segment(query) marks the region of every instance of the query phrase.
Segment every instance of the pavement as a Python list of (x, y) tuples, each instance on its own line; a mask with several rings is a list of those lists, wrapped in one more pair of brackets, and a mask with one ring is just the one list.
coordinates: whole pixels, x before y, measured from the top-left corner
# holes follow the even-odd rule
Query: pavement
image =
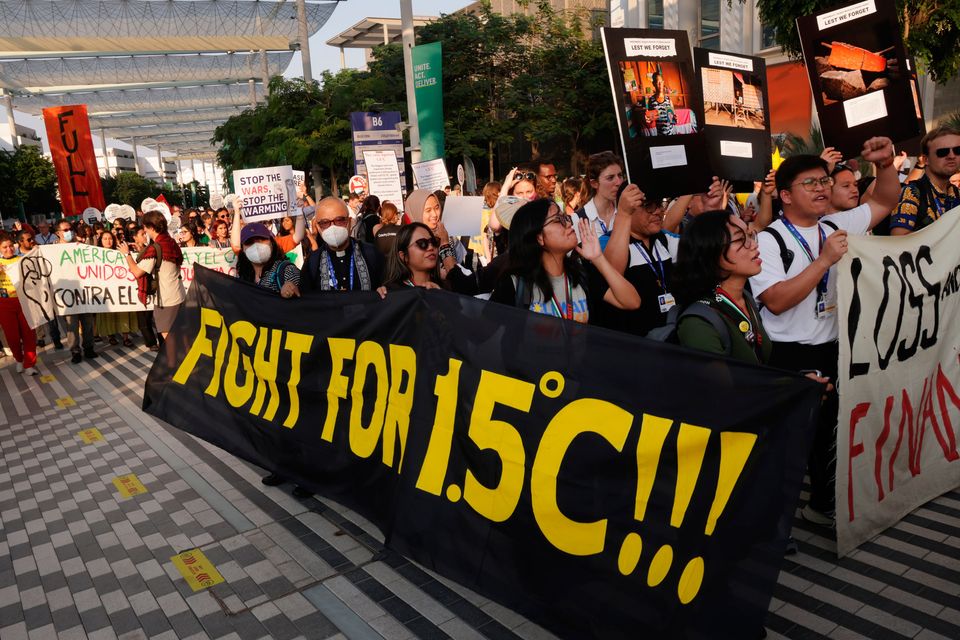
[[(0, 358), (0, 640), (55, 638), (69, 639), (342, 638), (365, 640), (421, 638), (550, 640), (556, 636), (514, 612), (385, 549), (381, 534), (358, 514), (325, 498), (294, 499), (289, 486), (265, 487), (258, 481), (264, 471), (139, 411), (143, 385), (154, 354), (142, 347), (131, 349), (96, 344), (103, 357), (71, 366), (68, 352), (42, 351), (39, 378), (15, 374), (12, 358)], [(768, 638), (914, 638), (924, 640), (960, 638), (960, 492), (954, 491), (929, 503), (845, 559), (838, 561), (830, 531), (797, 519), (794, 531), (800, 553), (785, 559), (767, 619)]]

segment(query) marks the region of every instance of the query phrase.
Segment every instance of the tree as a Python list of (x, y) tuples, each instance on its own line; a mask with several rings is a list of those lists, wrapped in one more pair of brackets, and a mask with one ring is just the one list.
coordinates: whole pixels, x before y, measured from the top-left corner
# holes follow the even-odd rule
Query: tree
[[(145, 198), (155, 198), (162, 193), (169, 200), (175, 195), (170, 192), (166, 192), (153, 181), (143, 177), (133, 172), (120, 172), (114, 177), (109, 177), (102, 180), (105, 202), (110, 203), (127, 204), (138, 209)], [(175, 202), (179, 202), (180, 197), (176, 196)]]
[[(956, 0), (896, 0), (897, 12), (906, 48), (916, 59), (920, 67), (926, 70), (936, 82), (942, 84), (956, 77), (960, 69), (960, 8)], [(796, 27), (796, 18), (813, 14), (836, 5), (836, 0), (757, 0), (761, 24), (776, 28), (776, 42), (791, 56), (798, 59), (802, 57), (799, 37)]]
[(18, 217), (22, 209), (25, 214), (57, 212), (60, 208), (56, 195), (56, 174), (52, 162), (43, 157), (39, 148), (31, 145), (22, 145), (15, 152), (0, 151), (0, 175), (4, 188), (0, 193), (0, 207), (6, 216), (14, 215)]
[(582, 158), (581, 139), (602, 134), (615, 138), (615, 124), (609, 80), (602, 46), (585, 35), (583, 26), (593, 26), (586, 11), (557, 13), (547, 1), (539, 0), (537, 14), (531, 21), (525, 73), (519, 74), (511, 81), (508, 91), (509, 104), (524, 137), (530, 143), (534, 159), (540, 157), (542, 144), (561, 141), (570, 145), (563, 149), (570, 162), (570, 172), (576, 175)]

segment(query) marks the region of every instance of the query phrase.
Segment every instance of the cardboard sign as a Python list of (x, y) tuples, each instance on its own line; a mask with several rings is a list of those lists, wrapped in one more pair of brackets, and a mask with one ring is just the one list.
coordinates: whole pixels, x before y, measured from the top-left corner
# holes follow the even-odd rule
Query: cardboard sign
[(890, 137), (894, 143), (910, 140), (923, 133), (922, 118), (918, 118), (919, 95), (915, 98), (911, 83), (911, 75), (893, 0), (867, 0), (796, 19), (805, 62), (825, 145), (835, 147), (847, 158), (859, 156), (864, 141), (878, 135)]
[(605, 28), (601, 30), (628, 179), (637, 184), (648, 197), (658, 198), (702, 192), (710, 185), (711, 177), (707, 156), (703, 151), (705, 139), (703, 132), (704, 115), (700, 86), (694, 75), (686, 31)]
[(771, 158), (770, 117), (765, 62), (763, 58), (730, 54), (699, 48), (694, 48), (694, 59), (698, 82), (703, 90), (704, 112), (704, 133), (707, 143), (707, 153), (713, 174), (732, 182), (736, 191), (753, 192), (753, 181), (762, 180), (769, 171)]
[(291, 166), (272, 167), (235, 171), (233, 175), (238, 197), (242, 198), (243, 218), (246, 223), (274, 219), (291, 215), (296, 198), (296, 190)]
[(484, 207), (484, 198), (480, 196), (461, 196), (459, 197), (448, 197), (445, 201), (442, 220), (444, 225), (451, 236), (475, 236), (480, 234), (481, 228), (482, 211)]
[(399, 211), (403, 212), (403, 195), (396, 155), (391, 151), (364, 151), (363, 155), (369, 182), (369, 194), (377, 196), (383, 202), (390, 202), (397, 206)]
[(413, 170), (417, 188), (433, 192), (444, 188), (450, 186), (450, 182), (445, 163), (443, 157), (424, 162), (416, 163), (411, 164)]

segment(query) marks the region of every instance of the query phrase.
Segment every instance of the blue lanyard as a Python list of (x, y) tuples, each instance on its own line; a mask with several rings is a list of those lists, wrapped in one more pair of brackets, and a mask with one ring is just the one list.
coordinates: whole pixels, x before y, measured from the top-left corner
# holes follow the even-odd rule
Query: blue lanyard
[[(339, 290), (338, 283), (332, 259), (330, 255), (331, 251), (329, 249), (326, 253), (329, 269), (331, 290)], [(348, 291), (352, 291), (354, 287), (355, 265), (355, 255), (351, 250), (351, 254), (349, 268), (349, 287)]]
[[(640, 252), (644, 259), (653, 271), (658, 284), (662, 290), (666, 293), (666, 284), (664, 261), (659, 255), (658, 249), (656, 245), (656, 239), (651, 239), (652, 253), (648, 252), (641, 242), (632, 239), (631, 242)], [(656, 267), (654, 264), (654, 257), (656, 260)]]
[[(801, 246), (812, 264), (815, 260), (811, 248), (793, 224), (783, 215), (781, 219), (784, 225)], [(817, 287), (819, 297), (826, 293), (829, 276), (829, 269), (828, 267)], [(818, 221), (817, 227), (819, 234), (819, 240), (818, 255), (821, 250), (826, 239), (826, 235)]]
[(599, 223), (602, 231), (602, 235), (606, 235), (610, 234), (603, 220), (598, 215), (597, 220)]
[[(944, 212), (943, 207), (939, 200), (938, 195), (934, 188), (932, 195), (932, 199), (936, 208), (937, 212), (937, 217), (938, 219), (943, 216)], [(954, 206), (956, 206), (957, 199), (955, 196), (944, 193), (944, 197), (949, 199)]]

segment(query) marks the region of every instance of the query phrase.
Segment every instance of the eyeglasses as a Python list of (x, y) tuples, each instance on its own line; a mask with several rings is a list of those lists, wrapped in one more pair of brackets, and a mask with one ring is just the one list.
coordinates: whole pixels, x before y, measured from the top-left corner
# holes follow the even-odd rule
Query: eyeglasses
[(834, 183), (834, 178), (827, 176), (820, 178), (809, 178), (792, 184), (791, 186), (801, 185), (805, 191), (812, 192), (816, 190), (817, 184), (825, 189), (831, 187)]
[(666, 198), (661, 200), (644, 200), (642, 207), (647, 214), (652, 215), (656, 213), (661, 209), (666, 207), (667, 202)]
[(430, 238), (421, 238), (415, 241), (412, 241), (411, 244), (414, 245), (422, 251), (426, 251), (430, 245), (435, 248), (440, 246), (440, 241), (435, 236)]
[(935, 155), (939, 158), (946, 158), (951, 151), (956, 156), (960, 156), (960, 146), (953, 147), (946, 147), (935, 150)]
[(565, 214), (560, 214), (551, 216), (546, 219), (543, 226), (545, 227), (552, 223), (556, 223), (560, 224), (563, 228), (569, 227), (573, 225), (573, 221), (571, 217)]
[(557, 180), (557, 175), (555, 172), (554, 174), (549, 174), (543, 175), (540, 177), (546, 180)]
[(749, 230), (741, 236), (732, 239), (731, 245), (739, 243), (745, 248), (748, 249), (752, 248), (758, 245), (758, 233), (754, 230)]
[(324, 230), (330, 227), (332, 224), (337, 226), (344, 227), (348, 226), (349, 221), (349, 217), (344, 216), (340, 216), (331, 220), (317, 220), (317, 225), (320, 230)]
[(517, 172), (519, 173), (515, 173), (514, 178), (516, 181), (525, 180), (533, 182), (536, 178), (536, 174), (532, 172), (525, 172), (521, 173)]

